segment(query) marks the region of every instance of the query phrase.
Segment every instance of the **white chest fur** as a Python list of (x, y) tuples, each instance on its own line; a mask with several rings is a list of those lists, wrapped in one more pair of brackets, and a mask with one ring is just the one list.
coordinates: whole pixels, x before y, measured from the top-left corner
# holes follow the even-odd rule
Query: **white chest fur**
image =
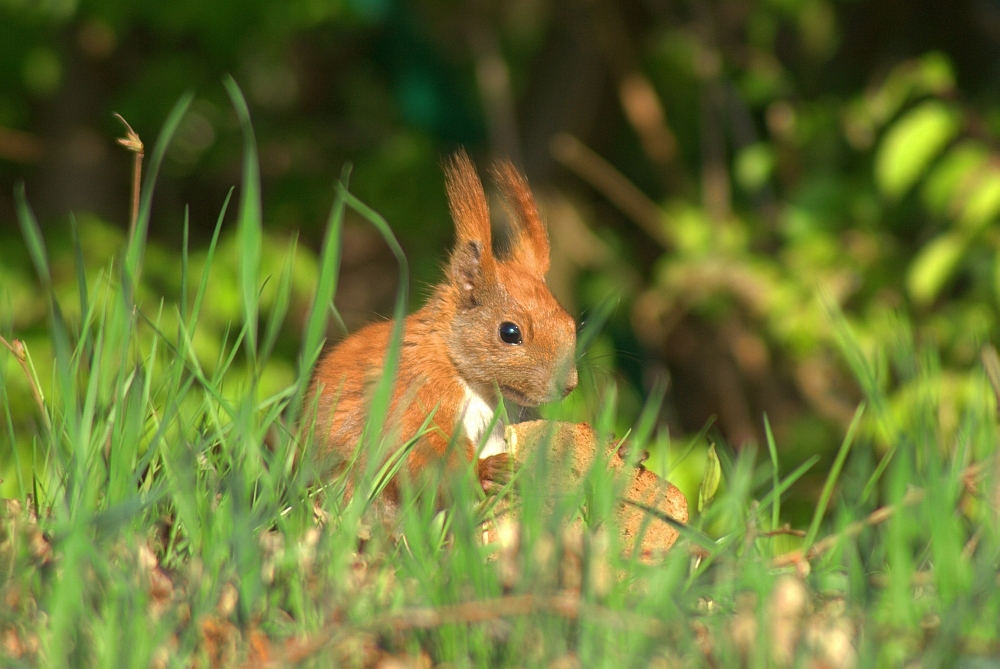
[[(465, 394), (462, 419), (464, 431), (477, 448), (480, 444), (493, 419), (495, 411), (483, 398), (463, 383)], [(502, 421), (498, 421), (482, 448), (479, 457), (484, 458), (506, 452), (507, 446), (503, 438), (504, 428)]]

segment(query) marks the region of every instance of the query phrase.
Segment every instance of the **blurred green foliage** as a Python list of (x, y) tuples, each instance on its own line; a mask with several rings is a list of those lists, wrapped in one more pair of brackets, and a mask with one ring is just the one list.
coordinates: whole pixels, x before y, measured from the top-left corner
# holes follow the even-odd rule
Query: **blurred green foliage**
[[(560, 522), (526, 503), (518, 567), (525, 578), (506, 581), (479, 540), (478, 486), (464, 486), (454, 510), (408, 499), (401, 542), (361, 526), (365, 495), (347, 496), (345, 477), (324, 478), (322, 496), (294, 429), (310, 362), (323, 336), (337, 260), (336, 305), (347, 330), (395, 309), (399, 262), (363, 201), (388, 219), (411, 263), (412, 305), (438, 277), (451, 236), (438, 161), (461, 143), (485, 166), (492, 156), (511, 156), (524, 166), (546, 215), (554, 247), (550, 285), (583, 322), (606, 323), (587, 348), (579, 390), (545, 414), (596, 421), (601, 433), (629, 430), (653, 444), (650, 465), (682, 486), (697, 509), (684, 542), (660, 566), (643, 566), (589, 534), (578, 554), (589, 572), (576, 594), (598, 608), (565, 617), (537, 609), (495, 627), (473, 623), (386, 635), (387, 650), (427, 649), (433, 662), (522, 666), (566, 658), (587, 666), (683, 661), (721, 666), (779, 664), (782, 592), (798, 583), (803, 662), (829, 639), (840, 639), (840, 667), (986, 661), (997, 651), (996, 397), (1000, 376), (995, 350), (1000, 289), (1000, 190), (997, 7), (988, 0), (881, 2), (875, 0), (515, 1), (263, 0), (241, 3), (0, 0), (0, 333), (11, 346), (0, 349), (0, 495), (25, 502), (0, 506), (4, 653), (81, 667), (101, 657), (177, 664), (210, 655), (207, 621), (255, 642), (311, 638), (330, 623), (352, 641), (388, 614), (470, 602), (488, 605), (506, 593), (563, 594)], [(111, 113), (119, 111), (147, 142), (147, 173), (163, 158), (152, 206), (140, 216), (140, 236), (128, 236), (131, 156), (113, 142), (123, 131)], [(612, 508), (605, 472), (597, 467), (586, 512)], [(156, 574), (165, 577), (171, 610), (150, 607)], [(25, 204), (14, 199), (21, 179), (42, 223), (37, 231)], [(353, 200), (333, 185), (349, 160)], [(331, 656), (356, 659), (363, 648), (327, 645)], [(173, 129), (173, 142), (152, 146), (161, 126)], [(596, 578), (601, 563), (621, 579)]]
[[(769, 416), (784, 472), (819, 452), (829, 466), (859, 400), (877, 388), (890, 398), (895, 428), (866, 414), (860, 431), (874, 463), (913, 419), (913, 402), (928, 394), (940, 397), (940, 442), (946, 446), (979, 387), (973, 375), (982, 344), (998, 341), (1000, 170), (996, 147), (1000, 102), (995, 92), (1000, 41), (989, 29), (1000, 10), (985, 0), (946, 3), (809, 0), (563, 3), (547, 0), (478, 3), (384, 0), (258, 0), (240, 3), (2, 0), (0, 13), (0, 333), (25, 340), (44, 380), (52, 378), (45, 303), (14, 224), (12, 185), (23, 178), (48, 240), (55, 290), (71, 306), (78, 291), (67, 213), (75, 211), (88, 286), (101, 285), (97, 272), (120, 254), (127, 226), (131, 157), (112, 142), (122, 132), (111, 112), (120, 112), (149, 144), (176, 99), (191, 89), (195, 99), (179, 126), (158, 181), (139, 300), (148, 316), (161, 299), (178, 300), (184, 220), (189, 220), (189, 272), (199, 273), (222, 201), (240, 177), (242, 146), (238, 121), (220, 81), (229, 72), (246, 92), (260, 151), (263, 212), (261, 316), (266, 320), (297, 234), (299, 250), (288, 271), (290, 328), (280, 333), (268, 372), (271, 391), (290, 381), (319, 268), (315, 258), (342, 164), (353, 162), (352, 191), (388, 219), (413, 265), (412, 304), (436, 281), (451, 237), (439, 161), (458, 145), (466, 145), (484, 168), (491, 156), (512, 156), (525, 167), (546, 213), (554, 243), (553, 289), (581, 319), (612, 299), (618, 306), (589, 356), (590, 390), (606, 377), (617, 379), (625, 430), (658, 380), (670, 379), (657, 440), (683, 444), (715, 415), (711, 439), (764, 443), (762, 413)], [(374, 231), (347, 217), (337, 303), (348, 329), (392, 310), (396, 262)], [(224, 223), (193, 348), (206, 366), (214, 365), (241, 314), (240, 256), (231, 219)], [(854, 382), (829, 306), (840, 307), (876, 372), (869, 388)], [(4, 376), (19, 429), (36, 420), (26, 384), (9, 358)], [(590, 419), (597, 403), (585, 390), (551, 415)], [(799, 499), (816, 501), (822, 476), (801, 479)], [(939, 350), (941, 363), (915, 370), (907, 360)], [(174, 328), (172, 310), (163, 309), (161, 327)], [(690, 495), (701, 474), (685, 473)]]

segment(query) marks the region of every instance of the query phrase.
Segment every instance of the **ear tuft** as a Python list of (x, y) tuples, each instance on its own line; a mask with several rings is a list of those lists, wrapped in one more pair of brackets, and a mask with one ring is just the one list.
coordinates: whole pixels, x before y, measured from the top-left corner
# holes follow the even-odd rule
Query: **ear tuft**
[(492, 253), (491, 225), (488, 205), (482, 183), (472, 162), (464, 150), (458, 150), (445, 165), (446, 185), (450, 209), (456, 229), (456, 243), (449, 265), (449, 275), (460, 296), (461, 305), (466, 308), (474, 307), (480, 302), (482, 288), (493, 279), (495, 272), (495, 260)]
[(500, 161), (493, 165), (492, 173), (503, 194), (517, 231), (513, 253), (515, 261), (526, 266), (538, 275), (543, 275), (548, 271), (550, 251), (548, 236), (538, 212), (537, 206), (525, 177), (508, 161)]
[(464, 150), (458, 150), (445, 165), (446, 188), (449, 202), (449, 206), (456, 229), (456, 251), (467, 242), (474, 241), (479, 243), (483, 262), (489, 265), (492, 261), (492, 242), (490, 216), (486, 197), (482, 183), (471, 160)]

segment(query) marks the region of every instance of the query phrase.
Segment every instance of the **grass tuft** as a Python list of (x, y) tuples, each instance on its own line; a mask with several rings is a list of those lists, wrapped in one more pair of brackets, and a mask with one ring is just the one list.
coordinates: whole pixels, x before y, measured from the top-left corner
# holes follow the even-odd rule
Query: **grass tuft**
[[(334, 195), (297, 365), (280, 385), (265, 382), (277, 364), (270, 358), (288, 318), (299, 249), (294, 243), (273, 273), (261, 264), (262, 226), (256, 150), (244, 100), (230, 79), (226, 83), (242, 125), (246, 150), (237, 229), (239, 305), (232, 326), (206, 351), (203, 319), (230, 197), (223, 203), (200, 275), (187, 247), (187, 216), (177, 299), (153, 298), (141, 274), (155, 173), (191, 96), (176, 105), (153, 151), (134, 233), (104, 272), (84, 267), (75, 222), (76, 291), (54, 286), (43, 237), (20, 188), (16, 206), (26, 245), (49, 303), (47, 372), (40, 374), (23, 339), (0, 332), (0, 418), (17, 475), (17, 497), (0, 504), (0, 662), (4, 666), (377, 666), (380, 662), (459, 666), (909, 666), (918, 662), (975, 665), (1000, 656), (1000, 485), (997, 478), (996, 356), (984, 355), (988, 370), (970, 369), (971, 391), (953, 430), (942, 428), (938, 395), (929, 391), (915, 398), (907, 422), (896, 420), (888, 395), (894, 376), (941, 382), (934, 351), (901, 344), (896, 351), (864, 351), (842, 313), (829, 309), (846, 358), (865, 394), (821, 491), (807, 528), (798, 527), (781, 500), (819, 462), (815, 454), (781, 477), (777, 442), (766, 421), (768, 455), (715, 440), (717, 485), (664, 560), (650, 565), (622, 552), (614, 532), (615, 484), (605, 467), (592, 466), (581, 489), (560, 489), (559, 463), (537, 457), (502, 491), (518, 503), (519, 519), (502, 527), (495, 545), (483, 545), (482, 521), (495, 509), (466, 471), (451, 479), (429, 467), (425, 488), (405, 485), (394, 525), (371, 513), (379, 491), (406, 454), (382, 429), (399, 354), (409, 277), (406, 261), (387, 222), (348, 191), (346, 169)], [(367, 465), (355, 480), (329, 473), (311, 458), (311, 408), (301, 400), (328, 331), (340, 260), (340, 233), (348, 207), (377, 227), (401, 264), (395, 328), (363, 442)], [(650, 443), (666, 388), (660, 385), (630, 435), (640, 448)], [(616, 387), (608, 383), (592, 417), (601, 439), (613, 439)], [(700, 435), (653, 461), (676, 462), (693, 456), (711, 424)], [(580, 336), (582, 350), (611, 312), (612, 304), (593, 313)], [(913, 340), (904, 318), (898, 318), (898, 342)], [(447, 508), (429, 491), (447, 490)], [(263, 283), (273, 297), (262, 309)], [(63, 309), (67, 294), (79, 308)]]

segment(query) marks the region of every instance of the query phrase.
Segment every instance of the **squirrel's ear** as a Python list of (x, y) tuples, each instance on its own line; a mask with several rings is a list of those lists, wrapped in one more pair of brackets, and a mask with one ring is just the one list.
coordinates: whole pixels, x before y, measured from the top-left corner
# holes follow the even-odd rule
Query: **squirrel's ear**
[(480, 292), (486, 280), (486, 274), (483, 264), (484, 250), (478, 241), (467, 241), (459, 244), (453, 252), (450, 261), (448, 270), (452, 283), (458, 290), (461, 306), (470, 308), (478, 305), (480, 300)]
[(516, 229), (513, 252), (513, 259), (539, 275), (543, 275), (548, 271), (549, 265), (550, 247), (547, 233), (539, 215), (537, 207), (525, 177), (508, 161), (501, 161), (494, 164), (492, 172), (496, 181), (502, 192)]
[(445, 166), (446, 186), (450, 209), (456, 230), (456, 243), (449, 266), (449, 274), (462, 295), (464, 302), (471, 306), (476, 303), (476, 289), (480, 287), (484, 278), (493, 275), (495, 262), (492, 252), (492, 242), (490, 216), (484, 189), (473, 164), (464, 150), (458, 150)]
[(445, 166), (446, 187), (450, 209), (456, 229), (456, 251), (469, 242), (478, 242), (481, 248), (481, 256), (484, 261), (489, 262), (493, 261), (490, 216), (486, 197), (482, 183), (470, 159), (464, 150), (457, 151)]

